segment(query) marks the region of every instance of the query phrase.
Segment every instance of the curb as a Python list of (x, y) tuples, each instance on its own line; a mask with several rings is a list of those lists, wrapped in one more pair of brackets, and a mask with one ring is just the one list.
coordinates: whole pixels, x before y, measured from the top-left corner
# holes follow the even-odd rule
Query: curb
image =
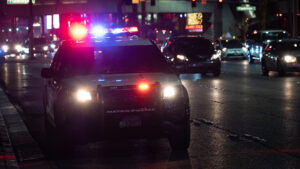
[[(49, 165), (44, 156), (36, 141), (32, 137), (29, 132), (26, 126), (14, 105), (10, 102), (6, 95), (4, 91), (0, 87), (0, 146), (4, 144), (4, 145), (8, 146), (4, 148), (8, 151), (3, 154), (7, 154), (10, 156), (3, 156), (7, 158), (3, 161), (7, 165), (7, 169), (17, 169), (21, 168), (30, 169), (34, 168), (45, 169), (50, 169)], [(2, 131), (6, 133), (7, 138), (3, 137), (6, 134), (2, 134)], [(0, 155), (0, 169), (1, 167), (1, 153)]]

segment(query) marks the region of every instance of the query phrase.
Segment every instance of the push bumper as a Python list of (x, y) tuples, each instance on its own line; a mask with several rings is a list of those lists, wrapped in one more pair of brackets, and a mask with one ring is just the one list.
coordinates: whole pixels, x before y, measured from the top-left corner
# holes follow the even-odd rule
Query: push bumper
[(181, 99), (176, 99), (176, 100), (164, 102), (156, 107), (152, 107), (123, 110), (118, 110), (118, 109), (110, 111), (104, 110), (102, 106), (97, 103), (92, 103), (88, 105), (71, 105), (62, 113), (61, 122), (63, 128), (69, 137), (75, 137), (80, 142), (84, 142), (87, 140), (101, 140), (105, 139), (140, 138), (159, 138), (167, 136), (171, 133), (176, 132), (177, 128), (186, 121), (187, 117), (189, 120), (189, 110), (188, 105)]

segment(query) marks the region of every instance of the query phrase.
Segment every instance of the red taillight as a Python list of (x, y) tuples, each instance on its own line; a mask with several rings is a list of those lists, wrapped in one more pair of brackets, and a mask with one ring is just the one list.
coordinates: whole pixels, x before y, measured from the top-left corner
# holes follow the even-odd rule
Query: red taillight
[(171, 41), (169, 39), (168, 44), (169, 45), (171, 45)]
[(70, 32), (71, 37), (76, 40), (81, 40), (87, 37), (88, 31), (88, 30), (85, 26), (78, 24), (79, 25), (75, 25), (71, 27)]
[(138, 86), (138, 90), (144, 92), (149, 90), (150, 89), (150, 85), (149, 84), (145, 82), (141, 82)]

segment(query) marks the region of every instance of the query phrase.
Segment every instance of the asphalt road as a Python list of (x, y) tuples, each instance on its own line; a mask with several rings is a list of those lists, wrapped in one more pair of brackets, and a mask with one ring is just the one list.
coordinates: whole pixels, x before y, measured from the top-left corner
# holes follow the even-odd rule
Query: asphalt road
[[(109, 141), (94, 143), (76, 147), (74, 154), (69, 156), (48, 159), (52, 168), (71, 169), (91, 168), (104, 169), (120, 168), (171, 169), (228, 168), (232, 169), (239, 168), (283, 169), (292, 168), (300, 168), (300, 73), (289, 74), (285, 77), (281, 77), (272, 72), (269, 77), (262, 77), (259, 64), (248, 65), (247, 61), (228, 61), (222, 63), (222, 73), (220, 77), (216, 78), (210, 75), (204, 76), (200, 74), (184, 74), (180, 76), (189, 93), (191, 105), (191, 123), (192, 128), (191, 145), (187, 152), (172, 152), (166, 139), (146, 141), (148, 140)], [(21, 114), (31, 134), (43, 150), (45, 146), (45, 136), (43, 124), (42, 97), (43, 81), (40, 76), (40, 69), (49, 65), (49, 60), (36, 60), (34, 61), (9, 61), (1, 66), (0, 77), (0, 82), (12, 101), (23, 109)]]

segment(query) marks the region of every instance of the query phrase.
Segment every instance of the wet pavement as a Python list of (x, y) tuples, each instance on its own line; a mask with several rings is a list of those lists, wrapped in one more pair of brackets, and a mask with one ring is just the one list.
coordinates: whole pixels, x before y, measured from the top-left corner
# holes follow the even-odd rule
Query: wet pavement
[[(247, 61), (227, 61), (222, 63), (222, 73), (220, 77), (216, 78), (210, 75), (204, 76), (200, 74), (184, 74), (180, 76), (189, 93), (191, 105), (191, 145), (187, 152), (172, 152), (167, 140), (131, 140), (98, 142), (76, 147), (74, 154), (64, 157), (59, 156), (47, 160), (52, 168), (69, 168), (73, 169), (88, 168), (134, 168), (159, 169), (176, 168), (180, 169), (219, 168), (267, 168), (300, 168), (300, 73), (290, 73), (285, 77), (281, 77), (272, 72), (269, 77), (261, 76), (259, 64), (248, 65)], [(43, 124), (42, 93), (44, 81), (40, 78), (40, 69), (49, 65), (50, 59), (42, 57), (33, 61), (16, 62), (12, 59), (1, 66), (0, 77), (1, 84), (12, 102), (20, 107), (20, 113), (31, 134), (43, 151), (45, 147), (45, 136)], [(32, 158), (26, 164), (34, 166), (36, 161)]]

